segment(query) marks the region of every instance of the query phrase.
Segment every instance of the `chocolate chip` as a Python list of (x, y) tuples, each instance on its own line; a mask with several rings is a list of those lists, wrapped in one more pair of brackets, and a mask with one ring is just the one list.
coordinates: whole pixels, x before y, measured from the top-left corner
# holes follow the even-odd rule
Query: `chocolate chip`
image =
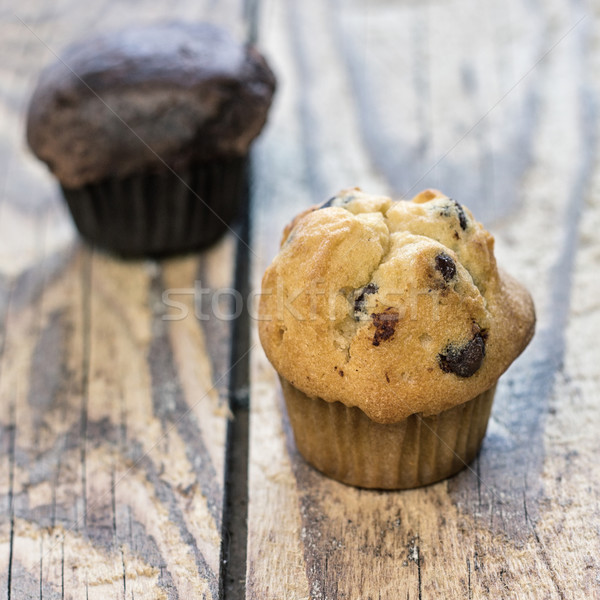
[(450, 200), (454, 203), (457, 211), (460, 225), (463, 230), (466, 230), (468, 224), (466, 215), (462, 206), (462, 205), (455, 200)]
[[(448, 199), (448, 204), (442, 208), (440, 215), (447, 217), (451, 215), (451, 208), (454, 208), (456, 213), (458, 217), (459, 223), (462, 230), (466, 230), (468, 226), (468, 220), (463, 208), (462, 205), (453, 199)], [(459, 235), (455, 231), (455, 238), (458, 239)]]
[(449, 255), (444, 252), (442, 252), (435, 257), (435, 269), (441, 273), (445, 281), (448, 282), (453, 279), (456, 273), (456, 266), (453, 260)]
[(441, 370), (447, 373), (453, 373), (460, 377), (469, 377), (475, 374), (480, 367), (485, 356), (485, 333), (478, 331), (471, 340), (461, 347), (455, 344), (449, 344), (438, 356), (438, 362)]
[(320, 205), (319, 208), (320, 209), (328, 208), (333, 206), (335, 201), (338, 198), (335, 196), (333, 197), (332, 197), (328, 200)]
[(399, 314), (391, 308), (387, 308), (383, 313), (375, 313), (371, 314), (371, 317), (376, 330), (374, 335), (372, 344), (375, 346), (379, 346), (381, 342), (390, 339), (394, 334), (396, 325), (399, 320)]
[(340, 369), (339, 372), (338, 370), (340, 376), (343, 377), (344, 377), (344, 371)]
[(339, 207), (343, 207), (354, 199), (356, 197), (353, 195), (346, 195), (341, 198), (337, 196), (332, 197), (328, 200), (319, 206), (319, 209), (322, 209), (335, 206)]
[(366, 299), (366, 295), (378, 293), (378, 286), (373, 283), (369, 283), (360, 291), (359, 295), (355, 297), (354, 301), (354, 305), (355, 319), (358, 320), (360, 316), (356, 314), (364, 311), (365, 307)]

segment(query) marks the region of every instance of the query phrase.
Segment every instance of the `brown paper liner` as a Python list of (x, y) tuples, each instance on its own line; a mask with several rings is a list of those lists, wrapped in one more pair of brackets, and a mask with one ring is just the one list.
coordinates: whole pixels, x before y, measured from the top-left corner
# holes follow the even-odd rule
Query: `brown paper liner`
[(76, 189), (61, 188), (76, 226), (83, 238), (94, 245), (126, 257), (155, 256), (166, 256), (205, 247), (213, 243), (227, 230), (228, 226), (242, 209), (246, 201), (247, 157), (232, 157), (199, 162), (178, 170), (177, 174), (167, 170), (157, 173), (140, 173), (121, 178), (111, 178)]
[(330, 403), (318, 398), (310, 398), (281, 377), (284, 396), (297, 447), (302, 456), (319, 471), (341, 482), (363, 488), (404, 489), (427, 485), (448, 477), (463, 469), (477, 454), (485, 435), (494, 396), (495, 386), (471, 400), (433, 416), (423, 417), (417, 414), (395, 424), (381, 424), (373, 421), (359, 408), (346, 406), (339, 402)]

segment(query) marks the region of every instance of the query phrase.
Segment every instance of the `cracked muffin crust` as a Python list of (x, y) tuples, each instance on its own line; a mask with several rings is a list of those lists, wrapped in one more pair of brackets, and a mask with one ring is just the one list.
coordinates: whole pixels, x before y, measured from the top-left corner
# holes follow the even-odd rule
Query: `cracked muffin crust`
[(307, 396), (361, 409), (372, 420), (381, 424), (396, 423), (416, 413), (428, 417), (468, 401), (492, 388), (501, 374), (524, 349), (534, 333), (535, 316), (531, 296), (517, 281), (497, 268), (493, 251), (494, 239), (462, 204), (434, 190), (425, 190), (410, 201), (393, 201), (388, 197), (367, 195), (356, 188), (345, 190), (321, 206), (301, 213), (285, 230), (280, 251), (264, 274), (259, 312), (259, 336), (267, 356), (281, 377)]

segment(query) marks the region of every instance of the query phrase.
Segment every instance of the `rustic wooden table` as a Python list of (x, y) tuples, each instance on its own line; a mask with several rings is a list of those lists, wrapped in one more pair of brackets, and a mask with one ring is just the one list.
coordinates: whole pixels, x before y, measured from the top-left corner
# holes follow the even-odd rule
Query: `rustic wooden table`
[[(580, 0), (423, 0), (196, 1), (119, 3), (106, 0), (22, 0), (0, 9), (0, 594), (0, 598), (252, 599), (261, 600), (442, 598), (600, 598), (600, 234), (600, 175), (598, 125), (600, 90), (600, 2)], [(407, 197), (426, 187), (438, 187), (467, 205), (495, 233), (498, 259), (534, 293), (539, 329), (532, 344), (501, 381), (483, 451), (469, 468), (450, 480), (422, 489), (395, 493), (357, 490), (324, 478), (301, 461), (294, 447), (275, 376), (259, 345), (251, 309), (236, 320), (215, 318), (230, 311), (232, 296), (218, 290), (237, 288), (246, 299), (258, 286), (285, 223), (298, 211), (351, 185)], [(51, 176), (24, 147), (24, 113), (38, 72), (65, 43), (93, 32), (144, 20), (205, 17), (230, 24), (239, 36), (248, 36), (248, 15), (255, 15), (260, 44), (281, 81), (269, 123), (254, 151), (250, 215), (210, 251), (173, 260), (125, 262), (88, 248), (78, 240)], [(187, 319), (168, 320), (178, 310), (163, 301), (165, 289), (189, 310)], [(213, 292), (193, 295), (195, 281)], [(198, 319), (199, 309), (213, 317)]]

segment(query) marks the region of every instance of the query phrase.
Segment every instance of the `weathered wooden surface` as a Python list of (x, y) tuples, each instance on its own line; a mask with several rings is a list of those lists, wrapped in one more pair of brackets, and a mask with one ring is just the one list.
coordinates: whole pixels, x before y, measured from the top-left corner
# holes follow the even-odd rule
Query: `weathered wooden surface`
[(259, 349), (252, 354), (247, 597), (255, 599), (540, 598), (600, 598), (600, 562), (598, 432), (600, 421), (599, 385), (600, 281), (598, 122), (600, 38), (600, 4), (562, 0), (477, 3), (473, 0), (438, 2), (287, 1), (262, 3), (261, 41), (283, 82), (274, 113), (257, 155), (253, 248), (260, 257), (254, 268), (254, 286), (277, 249), (278, 234), (293, 215), (345, 186), (360, 185), (364, 190), (410, 196), (426, 187), (438, 187), (469, 206), (496, 236), (498, 261), (525, 283), (535, 297), (539, 327), (533, 344), (501, 380), (487, 436), (479, 459), (455, 478), (424, 489), (394, 493), (357, 490), (324, 478), (304, 463), (295, 450), (275, 374)]
[[(136, 3), (135, 7), (100, 0), (82, 3), (65, 0), (51, 3), (29, 0), (3, 7), (0, 16), (0, 384), (0, 598), (217, 598), (219, 594), (230, 357), (231, 322), (212, 317), (207, 323), (195, 317), (196, 308), (210, 314), (212, 296), (193, 299), (194, 282), (212, 290), (233, 285), (236, 238), (231, 234), (203, 255), (165, 261), (121, 261), (83, 246), (78, 240), (49, 172), (26, 150), (24, 140), (24, 112), (38, 72), (69, 41), (94, 32), (162, 18), (207, 18), (230, 23), (245, 36), (241, 3)], [(182, 311), (163, 302), (163, 292), (176, 289), (170, 300), (183, 303), (188, 317), (169, 321)]]
[[(326, 479), (305, 464), (295, 450), (275, 375), (253, 337), (252, 352), (246, 597), (261, 600), (443, 598), (600, 598), (600, 530), (599, 351), (600, 175), (597, 128), (600, 93), (600, 3), (571, 0), (439, 1), (265, 0), (259, 5), (261, 43), (280, 78), (280, 87), (270, 122), (254, 156), (253, 285), (256, 290), (285, 223), (300, 210), (349, 184), (402, 196), (435, 185), (470, 206), (496, 235), (498, 260), (533, 291), (540, 323), (534, 342), (501, 382), (484, 448), (470, 470), (430, 488), (398, 493), (361, 492)], [(245, 486), (243, 389), (226, 457), (230, 368), (247, 352), (241, 345), (230, 354), (231, 339), (243, 339), (243, 324), (194, 317), (194, 308), (210, 309), (210, 295), (195, 306), (192, 293), (172, 296), (187, 305), (188, 319), (163, 320), (179, 310), (162, 302), (163, 290), (193, 287), (196, 280), (211, 289), (232, 286), (237, 243), (232, 235), (204, 255), (161, 262), (122, 262), (79, 244), (50, 175), (23, 147), (23, 113), (38, 70), (67, 42), (90, 32), (163, 17), (206, 18), (234, 25), (239, 35), (247, 35), (244, 15), (256, 2), (123, 3), (25, 0), (0, 10), (0, 240), (0, 598), (217, 598), (223, 573), (220, 562), (224, 496), (228, 495), (232, 576), (243, 568)], [(226, 598), (242, 598), (243, 584), (225, 581)], [(244, 386), (244, 372), (237, 370), (234, 385)]]

